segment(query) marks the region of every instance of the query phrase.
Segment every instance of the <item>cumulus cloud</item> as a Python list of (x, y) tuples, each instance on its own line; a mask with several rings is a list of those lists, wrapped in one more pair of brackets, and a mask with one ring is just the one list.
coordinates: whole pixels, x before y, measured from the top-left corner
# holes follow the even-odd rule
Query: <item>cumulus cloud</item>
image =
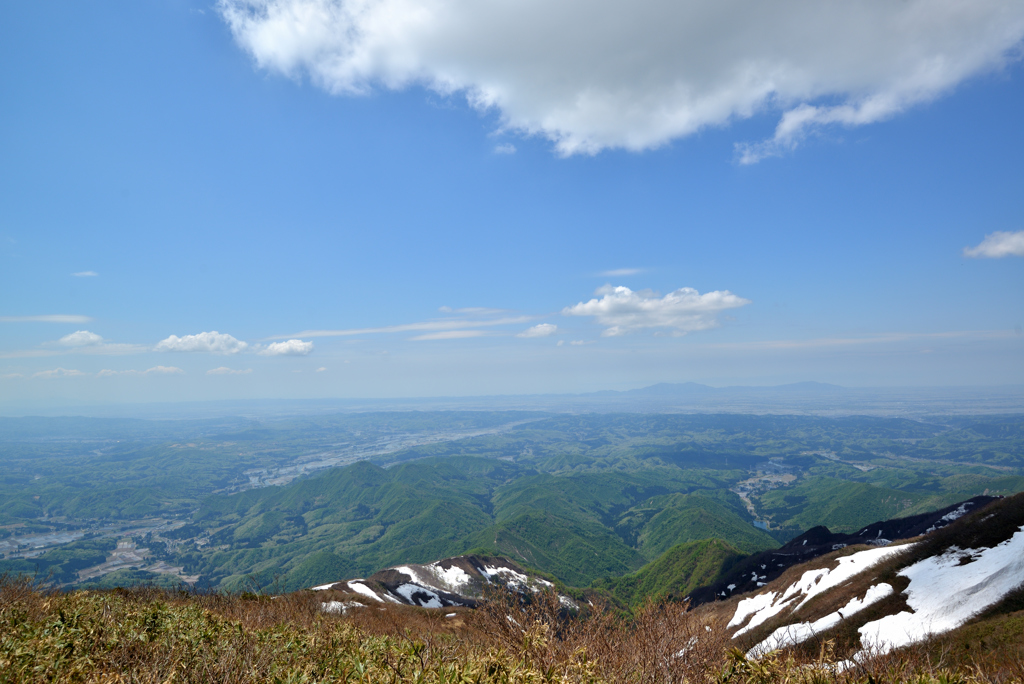
[(963, 251), (965, 256), (975, 258), (1000, 258), (1008, 256), (1017, 256), (1024, 257), (1024, 230), (1012, 232), (999, 231), (986, 235), (982, 242), (974, 247), (965, 247)]
[(133, 375), (137, 376), (154, 375), (161, 375), (184, 374), (184, 371), (179, 367), (157, 365), (143, 371), (133, 370), (127, 370), (119, 371), (108, 369), (103, 369), (97, 373), (97, 377), (109, 377), (123, 375)]
[(32, 377), (45, 378), (72, 377), (85, 375), (84, 373), (78, 370), (70, 369), (66, 369), (60, 367), (50, 370), (41, 371), (33, 374)]
[(246, 349), (248, 344), (235, 338), (229, 334), (222, 334), (215, 331), (180, 337), (172, 335), (158, 343), (154, 351), (169, 352), (206, 352), (220, 354), (234, 354)]
[(78, 347), (96, 345), (103, 343), (103, 339), (100, 335), (84, 330), (80, 330), (62, 337), (58, 342), (62, 345), (72, 347)]
[(212, 375), (239, 375), (252, 373), (252, 369), (232, 369), (224, 366), (208, 370), (205, 374)]
[(78, 324), (92, 322), (92, 317), (77, 315), (36, 315), (34, 316), (14, 316), (0, 317), (0, 322), (5, 322), (9, 323), (16, 322), (37, 322), (60, 323), (69, 323)]
[(98, 276), (98, 273), (94, 271), (83, 271), (70, 274), (75, 277), (94, 277)]
[(547, 337), (557, 333), (557, 325), (546, 323), (542, 323), (533, 326), (517, 334), (517, 337), (524, 338), (530, 338)]
[(519, 0), (219, 0), (218, 9), (239, 44), (261, 68), (295, 77), (306, 74), (319, 86), (336, 94), (364, 94), (378, 87), (400, 89), (419, 84), (444, 94), (462, 93), (477, 110), (498, 110), (503, 128), (547, 137), (561, 154), (594, 153), (606, 148), (649, 149), (710, 126), (721, 126), (766, 110), (780, 113), (774, 137), (763, 143), (739, 147), (741, 161), (750, 162), (793, 148), (810, 131), (825, 125), (857, 126), (883, 120), (944, 93), (971, 76), (998, 68), (1014, 56), (1024, 34), (1024, 4), (1016, 0), (932, 0), (827, 2), (739, 0)]
[(563, 309), (563, 315), (594, 316), (600, 324), (607, 326), (601, 336), (616, 336), (642, 329), (668, 329), (678, 335), (694, 331), (704, 330), (718, 326), (717, 315), (723, 311), (749, 304), (749, 300), (737, 296), (728, 291), (714, 291), (703, 294), (692, 288), (681, 288), (662, 297), (650, 291), (633, 291), (627, 287), (606, 285), (596, 291), (600, 297)]
[(287, 355), (308, 355), (313, 349), (313, 343), (296, 339), (292, 339), (285, 341), (272, 343), (259, 351), (259, 354), (268, 356)]

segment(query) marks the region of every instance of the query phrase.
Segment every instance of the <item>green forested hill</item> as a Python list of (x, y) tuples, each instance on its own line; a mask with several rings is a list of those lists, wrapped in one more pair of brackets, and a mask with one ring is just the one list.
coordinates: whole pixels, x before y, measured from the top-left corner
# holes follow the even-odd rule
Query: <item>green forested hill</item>
[[(393, 563), (429, 561), (475, 549), (509, 556), (572, 585), (585, 586), (598, 577), (625, 574), (637, 569), (667, 543), (717, 534), (737, 537), (737, 543), (749, 549), (769, 548), (775, 540), (754, 528), (738, 497), (706, 475), (664, 466), (629, 472), (590, 472), (571, 475), (550, 475), (508, 462), (474, 457), (429, 458), (385, 469), (363, 462), (281, 488), (271, 488), (206, 499), (193, 520), (209, 533), (207, 545), (190, 553), (189, 568), (226, 587), (236, 586), (250, 575), (282, 578), (288, 588), (313, 577), (301, 564), (312, 553), (331, 553), (363, 575)], [(707, 496), (686, 498), (686, 493), (718, 484)], [(652, 508), (682, 515), (648, 516)], [(687, 519), (685, 510), (700, 514)], [(342, 579), (324, 576), (312, 581)]]
[[(880, 519), (935, 509), (979, 494), (1008, 494), (1024, 490), (1024, 417), (938, 417), (930, 421), (867, 417), (827, 418), (789, 415), (557, 414), (532, 412), (412, 411), (203, 421), (105, 421), (101, 419), (0, 419), (0, 569), (0, 573), (51, 572), (63, 585), (75, 581), (77, 569), (100, 562), (117, 531), (165, 525), (150, 538), (139, 532), (136, 544), (184, 575), (201, 574), (201, 584), (225, 590), (275, 584), (280, 588), (296, 588), (371, 573), (388, 565), (429, 561), (474, 550), (503, 555), (578, 587), (603, 578), (629, 575), (688, 544), (717, 538), (744, 555), (766, 549), (820, 523), (843, 532)], [(82, 539), (39, 551), (34, 535), (72, 531), (102, 536), (95, 548)]]
[(650, 598), (656, 600), (669, 596), (682, 597), (698, 588), (712, 583), (730, 564), (743, 557), (735, 548), (720, 539), (705, 539), (675, 546), (637, 572), (623, 576), (600, 579), (592, 583), (595, 588), (607, 591), (619, 602), (632, 607)]

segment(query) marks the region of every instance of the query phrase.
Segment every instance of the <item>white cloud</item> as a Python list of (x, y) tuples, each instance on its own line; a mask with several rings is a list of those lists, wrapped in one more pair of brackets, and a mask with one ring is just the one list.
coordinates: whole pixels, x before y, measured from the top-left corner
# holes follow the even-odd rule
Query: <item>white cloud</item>
[(6, 374), (0, 375), (0, 378), (6, 379), (21, 378), (26, 377), (22, 374), (18, 373), (10, 373)]
[(365, 94), (378, 87), (401, 89), (420, 84), (444, 94), (461, 93), (477, 110), (498, 110), (504, 128), (547, 137), (561, 154), (594, 153), (611, 146), (638, 151), (767, 110), (781, 113), (778, 127), (769, 142), (739, 148), (741, 161), (749, 162), (793, 148), (811, 130), (826, 125), (856, 126), (882, 120), (944, 93), (971, 76), (997, 68), (1016, 56), (1024, 31), (1024, 4), (1016, 0), (930, 0), (829, 2), (738, 0), (519, 0), (220, 0), (217, 6), (239, 45), (253, 56), (258, 67), (296, 77), (306, 73), (318, 86), (337, 94)]
[(34, 316), (24, 316), (0, 317), (0, 322), (38, 322), (61, 323), (87, 323), (93, 320), (91, 317), (78, 315), (38, 315)]
[(557, 333), (557, 325), (546, 323), (542, 323), (533, 326), (517, 334), (516, 336), (522, 338), (530, 338), (547, 337)]
[(154, 351), (169, 352), (206, 352), (220, 354), (235, 354), (247, 348), (248, 344), (235, 338), (229, 334), (222, 334), (215, 331), (180, 337), (172, 335), (158, 343)]
[(1024, 230), (1013, 232), (998, 231), (987, 235), (980, 244), (974, 247), (965, 247), (963, 251), (965, 256), (976, 258), (1000, 258), (1008, 256), (1019, 256), (1024, 257)]
[(494, 153), (501, 154), (508, 155), (515, 154), (517, 150), (513, 144), (509, 143), (498, 144), (494, 149)]
[(703, 294), (692, 288), (681, 288), (662, 297), (648, 291), (635, 292), (626, 287), (606, 285), (595, 292), (601, 296), (563, 309), (563, 315), (593, 316), (603, 325), (608, 326), (602, 336), (616, 336), (641, 329), (658, 328), (670, 328), (676, 335), (717, 327), (718, 323), (716, 316), (725, 310), (746, 305), (751, 302), (726, 291), (714, 291)]
[(327, 368), (325, 367), (318, 367), (315, 372), (319, 373), (327, 371)]
[(573, 346), (582, 346), (588, 344), (589, 342), (582, 340), (574, 340), (569, 343)]
[(60, 338), (59, 344), (71, 347), (77, 347), (97, 345), (103, 343), (103, 339), (100, 335), (84, 330), (80, 330)]
[(67, 377), (72, 377), (85, 375), (80, 371), (71, 369), (71, 370), (58, 367), (58, 368), (50, 370), (41, 371), (33, 374), (32, 377), (46, 378)]
[(419, 335), (408, 339), (415, 341), (420, 341), (443, 340), (472, 338), (484, 336), (486, 332), (478, 330), (451, 330)]
[(206, 374), (211, 375), (239, 375), (252, 373), (252, 369), (232, 369), (224, 366), (216, 368), (207, 371)]
[(98, 276), (98, 273), (93, 271), (84, 271), (80, 272), (70, 274), (75, 277), (94, 277)]
[(158, 375), (185, 374), (181, 368), (170, 366), (165, 366), (159, 365), (143, 371), (131, 370), (116, 371), (109, 369), (103, 369), (97, 373), (97, 377), (108, 377), (122, 375), (136, 375), (134, 376)]
[(308, 355), (313, 349), (313, 343), (300, 340), (301, 339), (291, 339), (286, 341), (272, 343), (259, 351), (259, 354), (268, 356), (285, 355)]
[(597, 274), (603, 277), (622, 277), (644, 273), (646, 269), (638, 268), (621, 268), (619, 269), (614, 269), (602, 272)]

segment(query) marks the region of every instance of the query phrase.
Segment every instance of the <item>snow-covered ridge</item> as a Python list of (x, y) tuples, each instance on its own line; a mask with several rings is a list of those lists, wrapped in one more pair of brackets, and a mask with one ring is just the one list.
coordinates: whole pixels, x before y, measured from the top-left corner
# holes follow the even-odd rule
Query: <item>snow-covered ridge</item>
[(909, 540), (944, 528), (959, 519), (996, 501), (997, 497), (978, 496), (938, 510), (906, 517), (874, 522), (851, 534), (830, 532), (824, 525), (812, 528), (779, 548), (758, 553), (737, 565), (711, 585), (696, 590), (688, 596), (692, 606), (729, 599), (740, 594), (756, 592), (776, 580), (789, 569), (849, 546), (860, 545), (884, 547), (901, 540)]
[[(783, 584), (777, 579), (765, 591), (737, 603), (728, 627), (734, 630), (733, 638), (757, 635), (758, 643), (747, 642), (748, 656), (759, 657), (775, 649), (789, 647), (815, 637), (827, 640), (827, 633), (845, 623), (859, 634), (859, 651), (855, 645), (849, 664), (955, 630), (989, 609), (997, 606), (1013, 592), (1024, 587), (1024, 493), (992, 503), (983, 510), (970, 510), (970, 505), (947, 509), (928, 534), (915, 543), (872, 549), (833, 559), (835, 566), (805, 571), (797, 581)], [(828, 601), (810, 603), (813, 597), (832, 594)], [(764, 625), (770, 622), (777, 627), (765, 637)], [(898, 601), (894, 584), (904, 588)], [(882, 606), (864, 614), (868, 606)], [(881, 562), (888, 559), (895, 561), (880, 567)]]
[[(313, 587), (314, 592), (330, 590), (357, 595), (382, 603), (390, 602), (432, 608), (457, 606), (476, 607), (483, 598), (487, 588), (496, 585), (505, 586), (520, 591), (539, 591), (553, 588), (554, 584), (541, 578), (532, 576), (510, 560), (499, 557), (460, 556), (426, 564), (411, 564), (398, 566), (381, 571), (365, 579), (354, 579)], [(563, 605), (575, 609), (576, 605), (569, 597), (560, 596)]]

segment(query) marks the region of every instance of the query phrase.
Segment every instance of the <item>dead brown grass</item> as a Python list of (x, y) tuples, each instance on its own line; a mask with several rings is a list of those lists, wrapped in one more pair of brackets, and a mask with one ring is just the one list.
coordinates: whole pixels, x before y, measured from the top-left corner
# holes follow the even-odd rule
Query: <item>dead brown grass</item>
[(320, 602), (333, 598), (330, 593), (299, 592), (278, 597), (198, 595), (143, 588), (102, 592), (42, 592), (23, 580), (0, 580), (0, 682), (433, 682), (574, 683), (593, 682), (664, 683), (687, 682), (781, 683), (858, 682), (1008, 682), (1022, 673), (1003, 664), (936, 656), (926, 649), (888, 655), (844, 672), (837, 669), (831, 643), (823, 643), (816, 653), (774, 655), (752, 662), (732, 647), (721, 612), (708, 605), (689, 612), (678, 602), (647, 603), (628, 618), (604, 605), (587, 605), (578, 613), (567, 611), (555, 594), (495, 594), (479, 610), (428, 610), (404, 606), (376, 605), (351, 610), (344, 616), (323, 614)]

